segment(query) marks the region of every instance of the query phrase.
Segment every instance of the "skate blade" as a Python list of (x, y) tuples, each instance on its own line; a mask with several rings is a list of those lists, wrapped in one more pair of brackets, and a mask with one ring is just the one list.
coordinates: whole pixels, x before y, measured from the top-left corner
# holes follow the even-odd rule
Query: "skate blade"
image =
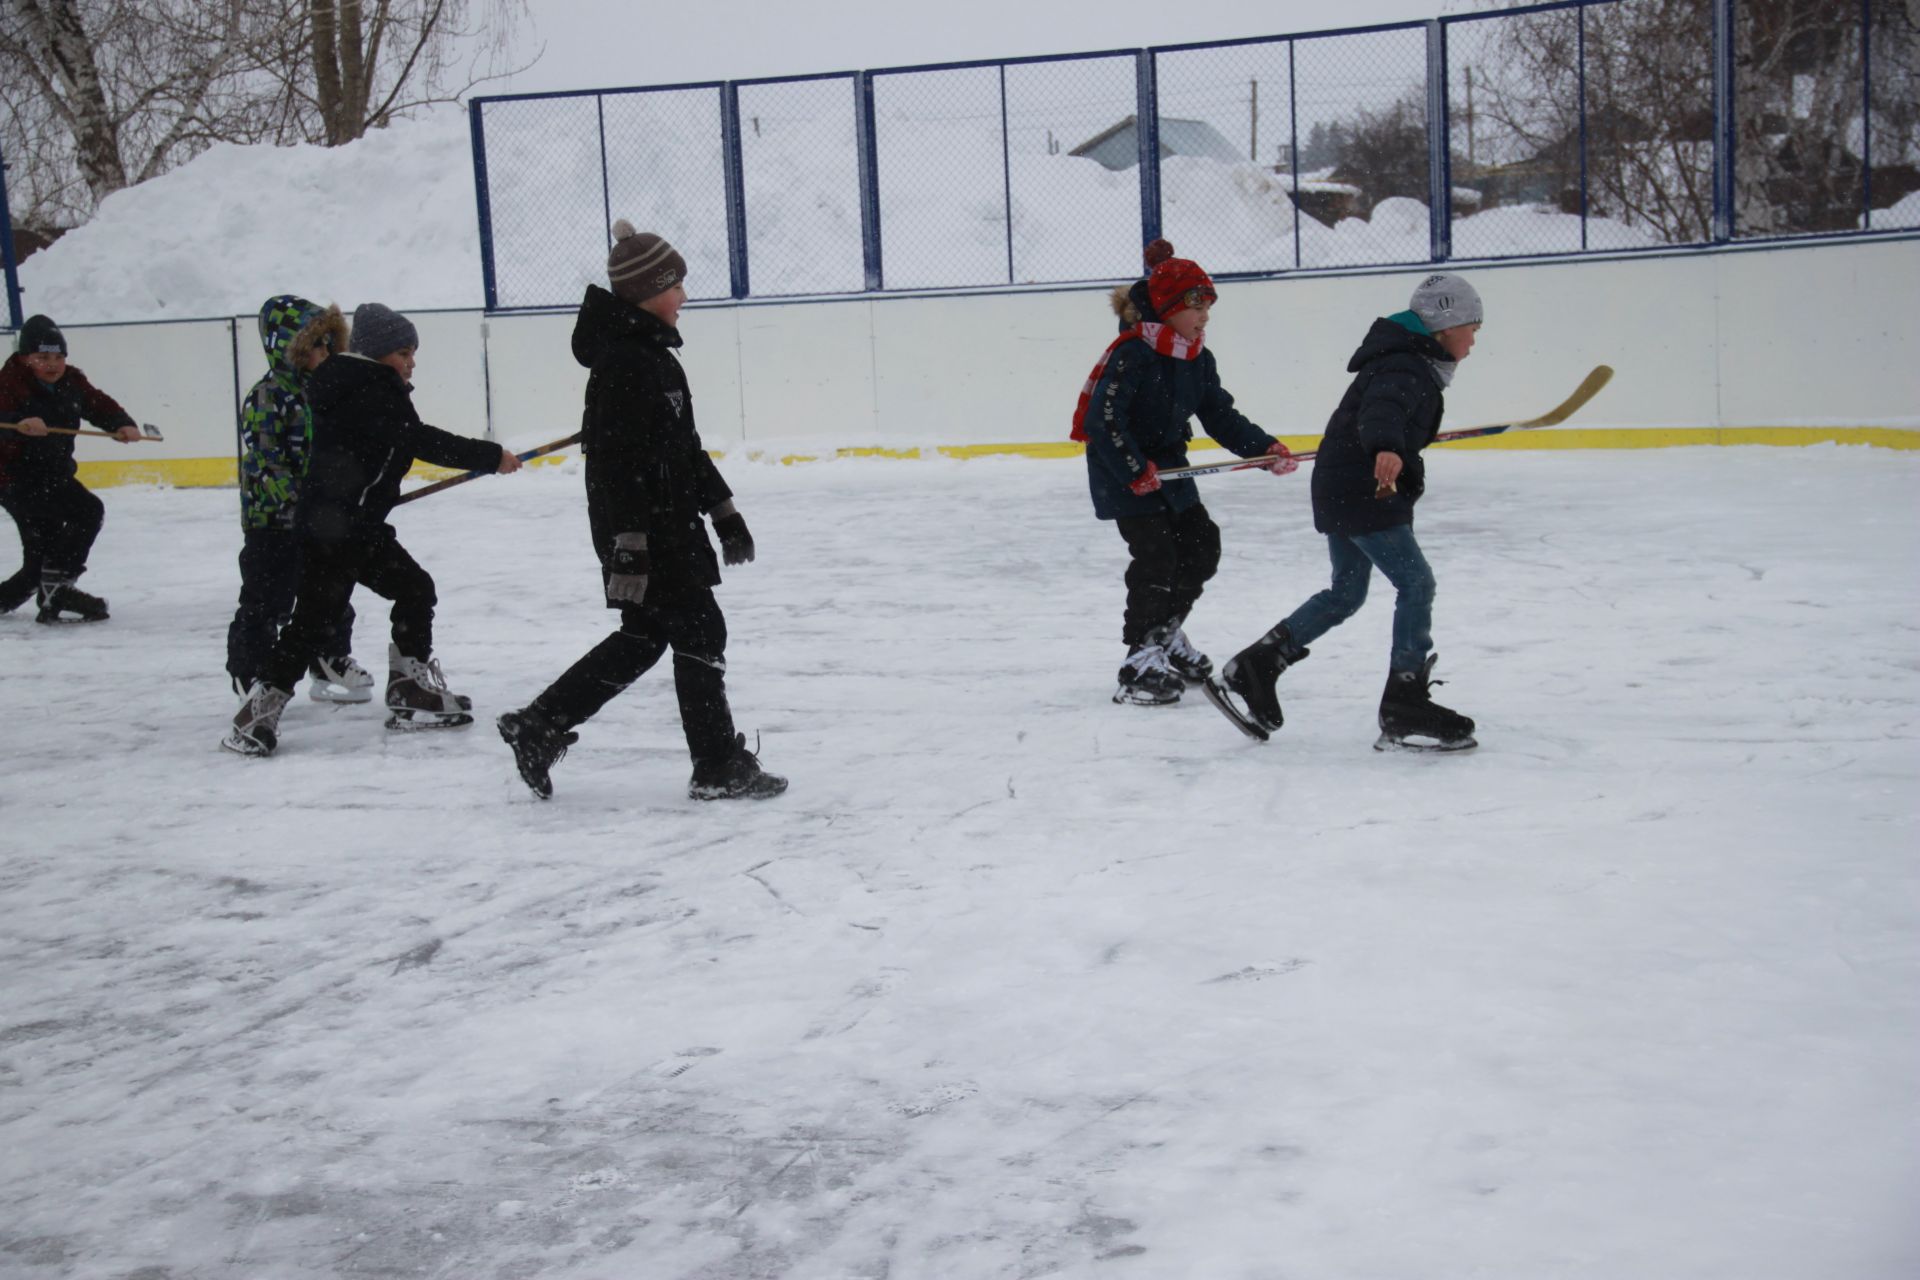
[(1217, 680), (1209, 679), (1202, 687), (1203, 692), (1210, 703), (1226, 718), (1247, 737), (1257, 742), (1267, 742), (1270, 738), (1270, 732), (1233, 705), (1228, 692)]
[(273, 748), (264, 745), (231, 729), (219, 744), (222, 749), (244, 757), (255, 758), (264, 758), (273, 754)]
[(1133, 689), (1122, 684), (1117, 689), (1112, 699), (1113, 703), (1119, 705), (1152, 706), (1168, 706), (1177, 705), (1180, 700), (1179, 696), (1161, 697)]
[(1470, 751), (1478, 747), (1477, 741), (1473, 737), (1451, 740), (1406, 736), (1395, 736), (1383, 732), (1374, 744), (1374, 750), (1435, 754)]
[(364, 704), (372, 701), (373, 691), (371, 687), (358, 688), (315, 679), (310, 685), (309, 696), (312, 701), (334, 704)]
[(394, 709), (385, 723), (386, 728), (393, 731), (408, 732), (464, 727), (473, 724), (473, 716), (466, 714)]

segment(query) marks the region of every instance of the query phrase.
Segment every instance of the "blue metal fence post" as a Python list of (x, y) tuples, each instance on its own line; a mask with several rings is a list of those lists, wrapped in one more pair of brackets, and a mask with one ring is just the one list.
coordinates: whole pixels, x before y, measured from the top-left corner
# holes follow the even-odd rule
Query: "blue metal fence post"
[(1861, 0), (1862, 104), (1862, 230), (1872, 230), (1872, 113), (1871, 0)]
[(497, 288), (489, 190), (485, 152), (485, 137), (482, 111), (485, 99), (475, 98), (469, 103), (470, 133), (472, 148), (480, 251), (483, 279), (485, 307), (489, 312), (499, 307)]
[(594, 98), (596, 113), (596, 124), (602, 183), (603, 231), (609, 251), (614, 243), (612, 228), (613, 217), (610, 205), (610, 172), (607, 160), (606, 135), (604, 119), (604, 95), (596, 94)]
[(1445, 19), (1435, 19), (1427, 24), (1427, 88), (1431, 257), (1434, 262), (1444, 262), (1451, 257), (1451, 193), (1446, 28)]
[(10, 328), (17, 330), (24, 324), (24, 315), (18, 276), (5, 176), (8, 165), (0, 151), (0, 261), (3, 265)]
[(1136, 56), (1137, 80), (1137, 100), (1135, 118), (1139, 160), (1142, 221), (1142, 245), (1162, 236), (1162, 217), (1160, 179), (1160, 155), (1155, 54), (1151, 50), (1140, 50)]
[(729, 81), (721, 90), (724, 175), (732, 297), (738, 299), (749, 296), (749, 253), (744, 195), (744, 175), (738, 86)]
[(1734, 115), (1735, 79), (1733, 0), (1712, 0), (1712, 44), (1714, 91), (1713, 240), (1722, 243), (1730, 241), (1736, 232), (1735, 201), (1735, 149), (1737, 130)]
[(1003, 157), (1003, 206), (1005, 217), (1005, 229), (1007, 278), (1009, 285), (1015, 282), (1012, 228), (1013, 213), (1011, 201), (1010, 156), (1006, 78), (1006, 67), (1004, 63), (998, 67), (1000, 111)]
[(1293, 207), (1294, 266), (1297, 270), (1302, 266), (1300, 194), (1300, 155), (1298, 143), (1297, 77), (1295, 52), (1298, 41), (1288, 40), (1288, 53), (1290, 164), (1292, 175), (1291, 199)]
[(881, 291), (884, 287), (884, 278), (877, 166), (877, 145), (872, 72), (859, 72), (854, 82), (863, 251), (866, 291)]
[(1586, 251), (1589, 246), (1589, 160), (1588, 113), (1586, 87), (1585, 37), (1586, 33), (1586, 7), (1583, 3), (1576, 11), (1576, 57), (1578, 93), (1579, 149), (1579, 195), (1581, 250)]

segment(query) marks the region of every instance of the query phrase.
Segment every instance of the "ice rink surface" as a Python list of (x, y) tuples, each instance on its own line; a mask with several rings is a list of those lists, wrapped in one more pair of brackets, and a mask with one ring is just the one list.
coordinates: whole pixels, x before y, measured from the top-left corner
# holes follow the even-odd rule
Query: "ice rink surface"
[[(1391, 589), (1282, 680), (1288, 726), (1265, 747), (1245, 741), (1196, 694), (1170, 710), (1113, 706), (1124, 546), (1090, 515), (1079, 461), (722, 463), (760, 548), (723, 586), (735, 717), (792, 790), (764, 804), (695, 804), (664, 666), (587, 725), (543, 804), (526, 792), (492, 726), (607, 632), (575, 464), (471, 484), (398, 511), (402, 538), (440, 583), (439, 657), (482, 719), (467, 731), (390, 735), (377, 709), (292, 704), (275, 759), (244, 761), (215, 748), (234, 705), (221, 670), (240, 534), (233, 492), (114, 490), (86, 586), (112, 600), (110, 624), (56, 629), (0, 617), (0, 967), (0, 1276), (181, 1280), (420, 1276), (472, 1280), (901, 1280), (1090, 1277), (1214, 1280), (1903, 1280), (1920, 1274), (1920, 578), (1920, 455), (1832, 448), (1434, 454), (1418, 528), (1438, 576), (1439, 699), (1478, 718), (1481, 750), (1451, 759), (1373, 753)], [(1325, 581), (1303, 475), (1204, 481), (1227, 554), (1187, 630), (1221, 662)], [(385, 609), (363, 590), (357, 655), (383, 666)]]

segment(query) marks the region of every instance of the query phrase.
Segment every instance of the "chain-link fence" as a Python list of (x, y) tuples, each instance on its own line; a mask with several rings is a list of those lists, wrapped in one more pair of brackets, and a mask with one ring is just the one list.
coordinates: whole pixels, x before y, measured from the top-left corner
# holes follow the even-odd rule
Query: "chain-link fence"
[(1653, 250), (1744, 240), (1920, 229), (1920, 16), (1906, 0), (1565, 0), (1515, 10), (1478, 0), (1488, 10), (1408, 24), (1197, 45), (730, 83), (476, 100), (472, 112), (489, 307), (567, 306), (603, 275), (609, 223), (619, 216), (664, 235), (688, 258), (695, 299), (1002, 287), (1124, 279), (1138, 270), (1143, 242), (1161, 234), (1216, 274), (1259, 274), (1457, 260)]

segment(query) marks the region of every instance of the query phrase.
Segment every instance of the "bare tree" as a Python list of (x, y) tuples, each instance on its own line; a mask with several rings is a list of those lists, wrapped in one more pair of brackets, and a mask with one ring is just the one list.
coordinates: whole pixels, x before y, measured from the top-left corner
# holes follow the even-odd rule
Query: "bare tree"
[(77, 225), (111, 192), (164, 172), (216, 141), (343, 144), (423, 104), (456, 100), (484, 81), (518, 70), (507, 65), (507, 43), (526, 10), (526, 0), (0, 0), (0, 101), (13, 108), (0, 123), (0, 139), (10, 163), (10, 195), (24, 222), (44, 226)]
[[(1623, 219), (1673, 243), (1706, 240), (1712, 233), (1715, 131), (1711, 0), (1627, 0), (1586, 8), (1583, 65), (1573, 10), (1499, 19), (1475, 70), (1481, 90), (1478, 112), (1506, 136), (1515, 154), (1505, 173), (1494, 170), (1489, 187), (1513, 176), (1520, 186), (1554, 174), (1562, 189), (1577, 184), (1584, 123), (1587, 212)], [(1736, 229), (1745, 234), (1789, 233), (1857, 226), (1863, 204), (1863, 33), (1860, 5), (1821, 0), (1741, 0), (1735, 9), (1734, 164)], [(1911, 86), (1920, 56), (1911, 2), (1875, 0), (1875, 80)], [(1911, 135), (1913, 112), (1896, 92), (1875, 108), (1875, 128)], [(1899, 188), (1876, 184), (1875, 203)], [(1479, 0), (1487, 8), (1504, 7), (1505, 0)]]

